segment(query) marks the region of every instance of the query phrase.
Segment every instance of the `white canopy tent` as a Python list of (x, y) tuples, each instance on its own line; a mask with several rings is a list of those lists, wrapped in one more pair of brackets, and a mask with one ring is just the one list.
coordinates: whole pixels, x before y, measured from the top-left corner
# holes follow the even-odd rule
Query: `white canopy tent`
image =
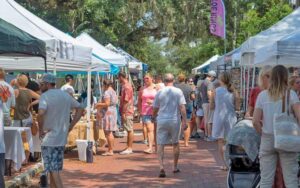
[(97, 59), (94, 55), (92, 58), (92, 61), (95, 62), (95, 61), (99, 61), (99, 57), (110, 63), (117, 66), (125, 66), (126, 64), (126, 59), (122, 56), (116, 53), (109, 50), (102, 45), (86, 33), (82, 33), (77, 37), (76, 38), (77, 41), (82, 44), (92, 47), (93, 51), (91, 52), (94, 54), (98, 57)]
[[(47, 70), (70, 71), (81, 71), (89, 66), (91, 62), (91, 55), (92, 49), (88, 47), (84, 46), (80, 44), (72, 37), (68, 35), (57, 29), (33, 14), (17, 3), (12, 0), (1, 0), (0, 3), (1, 10), (0, 13), (0, 17), (2, 19), (37, 38), (42, 40), (46, 42), (47, 59)], [(32, 70), (44, 70), (44, 63), (39, 63), (29, 59), (25, 61), (29, 64), (23, 66), (32, 67), (31, 71)], [(17, 64), (20, 65), (24, 64)]]
[(219, 55), (215, 55), (213, 56), (205, 62), (199, 66), (195, 68), (192, 69), (192, 74), (197, 74), (198, 70), (200, 70), (205, 67), (211, 64), (211, 62), (216, 61), (218, 59)]
[(269, 45), (277, 41), (283, 37), (295, 31), (300, 29), (300, 8), (299, 8), (295, 10), (291, 14), (287, 16), (277, 23), (272, 26), (268, 29), (263, 31), (256, 35), (252, 37), (251, 37), (241, 45), (241, 65), (245, 66), (254, 64), (254, 53), (261, 48), (267, 45)]
[(117, 48), (111, 44), (110, 43), (104, 47), (106, 47), (106, 48), (115, 52), (123, 56), (126, 60), (127, 63), (128, 61), (128, 66), (129, 70), (136, 71), (142, 71), (143, 69), (143, 65), (144, 63), (140, 61), (122, 49), (118, 47), (119, 48)]
[(217, 67), (224, 64), (224, 54), (223, 56), (219, 56), (216, 60), (211, 62), (210, 66), (210, 70), (215, 70), (215, 71), (219, 68)]
[(272, 44), (261, 48), (255, 53), (255, 63), (254, 65), (258, 67), (260, 66), (281, 64), (287, 66), (287, 67), (292, 66), (299, 66), (300, 56), (300, 30), (297, 31), (285, 37), (284, 37)]
[(28, 56), (24, 55), (14, 54), (10, 54), (12, 55), (1, 55), (0, 58), (0, 67), (5, 69), (7, 71), (44, 71), (45, 69), (45, 59), (41, 57)]

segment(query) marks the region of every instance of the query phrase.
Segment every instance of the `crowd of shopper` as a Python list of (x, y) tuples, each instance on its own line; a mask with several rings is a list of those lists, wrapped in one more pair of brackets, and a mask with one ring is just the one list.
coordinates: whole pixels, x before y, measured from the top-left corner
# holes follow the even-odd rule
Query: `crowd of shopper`
[[(164, 156), (164, 146), (173, 145), (174, 159), (173, 173), (179, 173), (178, 162), (180, 153), (179, 140), (182, 139), (185, 147), (189, 147), (190, 139), (199, 138), (207, 142), (217, 141), (218, 145), (219, 156), (222, 162), (221, 170), (228, 170), (224, 156), (224, 148), (227, 136), (237, 121), (237, 112), (241, 108), (239, 92), (233, 87), (230, 73), (226, 72), (219, 73), (218, 77), (215, 71), (210, 71), (197, 79), (180, 74), (176, 77), (171, 74), (153, 77), (149, 72), (143, 76), (143, 84), (139, 89), (137, 96), (137, 108), (143, 127), (144, 142), (147, 146), (143, 153), (148, 154), (157, 153), (160, 164), (159, 177), (166, 177), (165, 167), (163, 162)], [(39, 130), (38, 134), (41, 139), (41, 150), (45, 172), (50, 173), (51, 182), (60, 188), (62, 183), (58, 172), (62, 170), (64, 147), (67, 141), (68, 132), (74, 127), (83, 114), (83, 105), (75, 100), (72, 74), (65, 77), (66, 84), (60, 89), (56, 89), (56, 77), (51, 74), (44, 74), (37, 85), (39, 89), (35, 91), (27, 87), (31, 79), (25, 74), (18, 75), (16, 79), (9, 84), (5, 82), (5, 71), (0, 68), (0, 113), (1, 121), (0, 138), (3, 139), (3, 126), (29, 127), (33, 124), (32, 120), (33, 106), (38, 104), (38, 124)], [(273, 115), (280, 112), (282, 107), (282, 97), (289, 93), (289, 107), (296, 119), (300, 121), (299, 99), (300, 87), (300, 78), (296, 75), (289, 77), (287, 68), (280, 66), (266, 66), (261, 69), (258, 78), (258, 86), (251, 89), (248, 108), (245, 118), (253, 118), (254, 127), (261, 136), (260, 156), (261, 174), (261, 187), (269, 187), (273, 185), (275, 180), (282, 179), (279, 183), (293, 188), (297, 183), (296, 169), (297, 163), (297, 153), (285, 152), (274, 149)], [(106, 79), (102, 81), (103, 93), (98, 102), (94, 104), (96, 111), (96, 126), (104, 130), (107, 143), (107, 151), (101, 155), (105, 156), (114, 156), (114, 132), (119, 131), (118, 122), (118, 113), (121, 118), (121, 127), (127, 134), (126, 148), (119, 153), (123, 155), (131, 155), (134, 151), (134, 125), (133, 121), (135, 113), (134, 88), (127, 74), (121, 72), (118, 76), (118, 80), (121, 86), (121, 92), (119, 97), (111, 79)], [(4, 168), (5, 151), (4, 141), (0, 141), (0, 166)], [(0, 186), (3, 185), (4, 169), (0, 168)], [(24, 144), (25, 153), (29, 153), (29, 148)]]

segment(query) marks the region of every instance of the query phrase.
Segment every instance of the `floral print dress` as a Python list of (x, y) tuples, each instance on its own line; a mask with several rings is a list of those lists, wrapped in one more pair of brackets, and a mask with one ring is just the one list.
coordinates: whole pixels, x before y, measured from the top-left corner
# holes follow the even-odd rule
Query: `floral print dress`
[(102, 101), (103, 103), (105, 99), (110, 98), (110, 106), (106, 108), (101, 109), (99, 113), (100, 113), (102, 128), (106, 131), (116, 131), (117, 129), (117, 110), (116, 106), (118, 98), (115, 91), (111, 88), (109, 88), (109, 89), (105, 91), (103, 97), (102, 96)]

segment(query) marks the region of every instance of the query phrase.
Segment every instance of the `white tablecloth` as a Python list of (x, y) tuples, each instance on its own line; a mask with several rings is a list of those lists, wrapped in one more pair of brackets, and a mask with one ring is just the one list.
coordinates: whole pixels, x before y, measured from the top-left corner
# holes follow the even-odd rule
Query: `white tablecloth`
[(23, 145), (21, 133), (26, 130), (27, 140), (29, 145), (29, 149), (32, 153), (34, 152), (32, 135), (31, 133), (31, 129), (28, 127), (4, 127), (4, 137), (5, 145), (6, 149), (5, 158), (13, 161), (15, 165), (15, 167), (14, 165), (15, 170), (19, 170), (22, 166), (22, 162), (26, 159), (25, 153)]

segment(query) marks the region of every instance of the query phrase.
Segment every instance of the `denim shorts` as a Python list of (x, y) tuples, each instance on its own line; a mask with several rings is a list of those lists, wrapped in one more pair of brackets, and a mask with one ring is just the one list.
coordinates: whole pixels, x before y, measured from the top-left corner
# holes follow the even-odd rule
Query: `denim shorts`
[(190, 104), (186, 104), (185, 106), (186, 108), (186, 112), (187, 120), (191, 120), (193, 111), (193, 106), (191, 102)]
[(152, 122), (152, 115), (143, 115), (142, 117), (142, 121), (143, 123), (147, 123)]

